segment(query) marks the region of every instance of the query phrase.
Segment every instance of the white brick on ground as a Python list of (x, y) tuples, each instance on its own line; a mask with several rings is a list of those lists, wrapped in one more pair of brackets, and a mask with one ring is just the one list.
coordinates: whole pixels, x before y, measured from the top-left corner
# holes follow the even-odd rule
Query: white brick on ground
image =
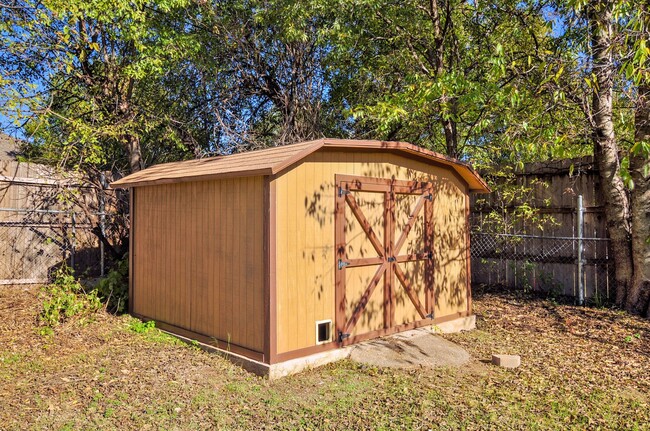
[(506, 368), (518, 368), (521, 364), (521, 357), (518, 355), (492, 354), (492, 364)]

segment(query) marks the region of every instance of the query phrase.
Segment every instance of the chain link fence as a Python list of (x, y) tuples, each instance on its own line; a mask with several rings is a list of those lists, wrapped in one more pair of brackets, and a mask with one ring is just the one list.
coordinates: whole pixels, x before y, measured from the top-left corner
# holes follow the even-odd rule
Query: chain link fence
[(604, 201), (602, 197), (598, 167), (593, 158), (587, 157), (530, 163), (510, 172), (507, 168), (492, 178), (493, 192), (486, 195), (473, 195), (471, 206), (471, 231), (472, 282), (478, 284), (497, 284), (509, 289), (542, 291), (557, 295), (575, 297), (578, 304), (587, 301), (595, 303), (606, 303), (615, 297), (614, 266), (608, 236)]
[(608, 238), (592, 238), (507, 234), (473, 232), (471, 240), (471, 253), (473, 269), (478, 279), (486, 280), (492, 284), (501, 284), (509, 287), (547, 291), (555, 294), (575, 297), (580, 300), (585, 299), (597, 302), (612, 299), (614, 268), (610, 256), (610, 242)]
[(97, 221), (104, 222), (106, 214), (87, 214), (54, 210), (0, 208), (0, 284), (8, 285), (21, 284), (37, 284), (49, 282), (55, 270), (63, 265), (74, 267), (76, 273), (91, 277), (103, 275), (104, 269), (104, 253), (103, 246), (92, 231)]

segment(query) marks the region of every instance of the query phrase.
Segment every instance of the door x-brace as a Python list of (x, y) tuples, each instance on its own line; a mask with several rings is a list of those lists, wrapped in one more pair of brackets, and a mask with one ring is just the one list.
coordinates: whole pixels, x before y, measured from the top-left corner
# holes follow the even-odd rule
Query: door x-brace
[[(432, 230), (433, 192), (431, 183), (425, 182), (394, 180), (336, 175), (337, 188), (335, 217), (336, 267), (336, 296), (337, 308), (336, 323), (339, 341), (344, 342), (362, 315), (370, 299), (383, 277), (384, 285), (383, 317), (384, 323), (384, 332), (395, 326), (395, 294), (394, 277), (398, 280), (418, 313), (421, 319), (433, 319), (433, 264), (432, 246), (433, 234)], [(346, 316), (346, 301), (345, 272), (346, 268), (377, 265), (377, 269), (359, 301), (355, 306), (351, 316)], [(377, 254), (377, 257), (371, 257), (352, 259), (347, 258), (347, 246), (345, 236), (345, 207), (349, 208)], [(352, 192), (382, 193), (384, 197), (383, 220), (383, 243), (378, 237), (360, 207)], [(411, 211), (407, 223), (395, 242), (395, 204), (395, 194), (420, 195)], [(398, 264), (425, 260), (425, 304), (423, 305), (409, 279)], [(424, 207), (424, 250), (414, 254), (399, 254)]]

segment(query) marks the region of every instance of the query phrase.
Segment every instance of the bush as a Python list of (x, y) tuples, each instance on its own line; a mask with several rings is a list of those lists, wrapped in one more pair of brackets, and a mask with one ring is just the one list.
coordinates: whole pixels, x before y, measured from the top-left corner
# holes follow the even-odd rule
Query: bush
[(97, 292), (103, 303), (105, 303), (108, 310), (115, 313), (119, 313), (123, 312), (127, 309), (128, 301), (128, 254), (122, 260), (118, 262), (112, 270), (102, 279), (98, 283), (96, 287)]
[(40, 321), (48, 327), (52, 328), (74, 316), (88, 316), (95, 312), (101, 308), (101, 302), (95, 291), (86, 292), (83, 287), (74, 276), (71, 269), (65, 265), (56, 270), (54, 274), (54, 281), (50, 284), (43, 287), (43, 291), (45, 298), (43, 302), (43, 308), (40, 315)]

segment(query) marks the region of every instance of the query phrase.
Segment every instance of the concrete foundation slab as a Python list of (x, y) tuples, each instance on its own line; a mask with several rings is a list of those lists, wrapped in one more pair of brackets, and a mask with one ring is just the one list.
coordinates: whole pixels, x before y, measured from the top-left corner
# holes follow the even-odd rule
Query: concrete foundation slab
[(306, 370), (316, 368), (327, 364), (333, 362), (348, 358), (354, 346), (349, 346), (319, 353), (303, 357), (290, 360), (276, 364), (271, 365), (268, 375), (269, 379), (276, 379), (299, 373)]
[(397, 367), (402, 368), (421, 367), (458, 366), (468, 361), (471, 356), (459, 346), (444, 339), (435, 334), (457, 332), (475, 328), (475, 316), (469, 316), (432, 326), (424, 327), (395, 334), (391, 336), (362, 342), (354, 345), (327, 351), (270, 365), (206, 344), (170, 332), (164, 331), (188, 343), (207, 351), (219, 354), (248, 371), (260, 376), (276, 379), (284, 377), (340, 360), (348, 358), (364, 364), (382, 367)]
[(434, 329), (441, 333), (454, 333), (468, 330), (472, 330), (476, 328), (476, 315), (470, 315), (472, 316), (463, 317), (446, 322), (444, 322), (434, 326)]

